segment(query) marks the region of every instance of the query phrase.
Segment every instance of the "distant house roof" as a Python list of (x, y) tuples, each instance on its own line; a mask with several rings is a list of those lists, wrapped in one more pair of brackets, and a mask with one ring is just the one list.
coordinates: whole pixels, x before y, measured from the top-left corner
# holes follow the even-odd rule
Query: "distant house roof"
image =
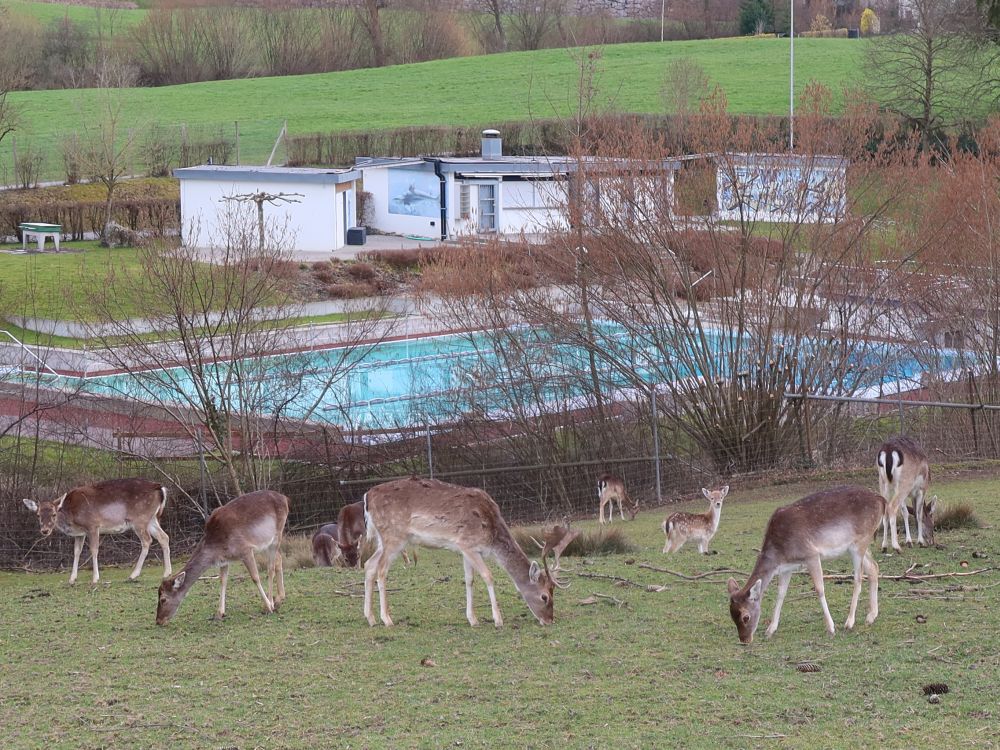
[[(575, 169), (578, 159), (570, 156), (514, 156), (507, 155), (494, 158), (441, 156), (405, 157), (357, 157), (354, 167), (362, 170), (370, 168), (419, 166), (437, 163), (443, 173), (453, 173), (463, 176), (532, 175), (545, 176), (568, 174)], [(624, 159), (594, 157), (583, 157), (584, 161), (592, 167), (627, 163)], [(665, 159), (659, 162), (664, 169), (677, 170), (688, 157)]]
[(360, 179), (360, 171), (355, 168), (316, 168), (210, 165), (200, 165), (173, 170), (173, 176), (182, 180), (186, 179), (216, 181), (290, 182), (312, 184), (337, 184), (351, 182)]

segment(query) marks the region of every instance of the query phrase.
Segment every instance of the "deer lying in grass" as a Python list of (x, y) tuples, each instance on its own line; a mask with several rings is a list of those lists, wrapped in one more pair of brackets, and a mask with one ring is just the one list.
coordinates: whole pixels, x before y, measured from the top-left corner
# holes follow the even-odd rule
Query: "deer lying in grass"
[(312, 537), (313, 562), (316, 567), (332, 567), (342, 554), (337, 542), (338, 538), (338, 527), (336, 523), (324, 524)]
[[(214, 511), (207, 520), (204, 535), (183, 570), (162, 582), (159, 589), (156, 623), (163, 626), (172, 619), (178, 607), (199, 577), (210, 567), (218, 565), (220, 573), (220, 603), (215, 617), (220, 620), (225, 616), (227, 580), (230, 562), (239, 560), (243, 562), (258, 590), (267, 612), (273, 612), (285, 597), (280, 546), (289, 509), (289, 498), (279, 493), (265, 490), (244, 494)], [(268, 562), (268, 593), (262, 587), (254, 552), (265, 551)], [(275, 575), (277, 575), (277, 598), (273, 592)]]
[(387, 626), (393, 626), (387, 602), (386, 581), (388, 568), (409, 542), (431, 547), (450, 549), (460, 552), (464, 557), (466, 593), (466, 614), (470, 625), (478, 625), (472, 598), (474, 573), (478, 573), (487, 585), (495, 627), (500, 628), (503, 622), (495, 594), (492, 573), (482, 557), (491, 555), (507, 572), (534, 616), (542, 625), (553, 623), (553, 588), (560, 584), (543, 559), (544, 571), (536, 562), (530, 561), (514, 539), (495, 502), (482, 490), (458, 486), (431, 479), (410, 478), (381, 484), (366, 492), (365, 501), (368, 536), (377, 542), (376, 550), (365, 566), (364, 614), (370, 625), (376, 624), (372, 609), (373, 586), (378, 583), (381, 621)]
[(607, 473), (599, 477), (597, 485), (599, 504), (599, 523), (604, 524), (604, 512), (605, 506), (609, 506), (607, 523), (612, 523), (614, 504), (617, 500), (621, 520), (625, 520), (623, 512), (623, 502), (627, 503), (630, 508), (629, 519), (633, 521), (639, 510), (639, 504), (628, 495), (623, 480), (614, 475)]
[(167, 489), (159, 484), (138, 478), (103, 481), (74, 488), (55, 500), (36, 502), (27, 498), (23, 500), (24, 506), (37, 514), (43, 536), (48, 537), (56, 529), (74, 538), (74, 559), (69, 581), (72, 585), (78, 577), (79, 562), (85, 539), (89, 544), (92, 561), (94, 585), (99, 581), (98, 554), (101, 533), (117, 533), (130, 529), (135, 531), (142, 545), (141, 552), (129, 579), (135, 581), (139, 576), (150, 548), (151, 538), (155, 537), (163, 550), (164, 562), (164, 577), (171, 575), (169, 538), (158, 523), (166, 504)]
[(887, 550), (887, 531), (891, 537), (892, 549), (901, 552), (897, 536), (897, 515), (902, 511), (905, 530), (905, 542), (912, 547), (907, 500), (912, 496), (914, 500), (917, 522), (917, 543), (924, 547), (924, 495), (929, 484), (929, 468), (926, 454), (913, 440), (904, 436), (898, 436), (885, 441), (878, 452), (876, 466), (878, 473), (880, 493), (887, 502), (886, 516), (883, 520), (882, 551)]
[(543, 530), (543, 544), (532, 538), (535, 543), (541, 550), (541, 559), (545, 559), (550, 552), (553, 556), (554, 562), (553, 572), (560, 570), (560, 558), (567, 546), (581, 534), (580, 529), (571, 529), (569, 520), (565, 518), (562, 524), (558, 524)]
[[(366, 532), (364, 501), (359, 501), (343, 507), (338, 516), (338, 535), (337, 540), (345, 565), (352, 568), (360, 566), (360, 559), (361, 545)], [(411, 565), (411, 559), (404, 548), (402, 555), (405, 565)], [(412, 558), (412, 565), (416, 564), (416, 553), (414, 552)]]
[(728, 485), (719, 490), (709, 490), (702, 487), (702, 493), (709, 503), (709, 510), (701, 515), (683, 512), (676, 512), (668, 515), (661, 527), (666, 537), (663, 553), (677, 552), (689, 539), (697, 540), (699, 553), (708, 554), (708, 545), (718, 530), (723, 502), (729, 491)]
[(862, 570), (869, 576), (870, 600), (866, 624), (872, 624), (878, 616), (878, 567), (867, 549), (885, 512), (886, 503), (881, 496), (865, 487), (841, 486), (815, 493), (775, 511), (768, 522), (761, 550), (752, 573), (742, 589), (732, 577), (728, 582), (731, 616), (737, 628), (740, 642), (751, 643), (759, 621), (763, 596), (775, 574), (780, 578), (772, 620), (765, 633), (769, 638), (778, 627), (782, 605), (793, 573), (804, 567), (809, 573), (819, 597), (828, 633), (833, 635), (835, 628), (826, 600), (821, 560), (851, 554), (854, 571), (854, 584), (850, 608), (844, 628), (853, 629), (862, 584)]

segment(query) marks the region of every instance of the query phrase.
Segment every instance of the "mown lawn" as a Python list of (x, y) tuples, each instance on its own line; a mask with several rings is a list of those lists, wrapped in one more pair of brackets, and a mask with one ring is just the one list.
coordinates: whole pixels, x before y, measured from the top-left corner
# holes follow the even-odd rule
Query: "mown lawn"
[[(787, 747), (992, 748), (1000, 741), (1000, 653), (996, 614), (1000, 596), (997, 571), (967, 578), (941, 579), (917, 584), (883, 581), (880, 616), (875, 625), (826, 637), (818, 604), (804, 576), (795, 578), (777, 635), (750, 648), (739, 645), (728, 615), (724, 575), (711, 582), (690, 582), (637, 567), (644, 561), (689, 574), (722, 567), (750, 570), (768, 512), (812, 488), (786, 487), (745, 492), (736, 487), (727, 502), (712, 556), (702, 557), (688, 547), (666, 560), (662, 555), (661, 513), (644, 513), (626, 528), (639, 548), (630, 566), (625, 556), (563, 560), (570, 589), (557, 592), (555, 626), (538, 627), (502, 572), (497, 583), (507, 626), (470, 628), (465, 621), (461, 560), (451, 552), (427, 552), (413, 569), (396, 564), (389, 579), (396, 628), (369, 628), (362, 618), (360, 599), (342, 594), (360, 591), (361, 572), (336, 569), (303, 569), (287, 574), (288, 600), (277, 614), (266, 617), (245, 574), (230, 584), (227, 621), (209, 622), (217, 599), (217, 580), (200, 582), (167, 628), (153, 625), (158, 566), (152, 559), (139, 585), (124, 583), (128, 570), (107, 568), (100, 587), (68, 587), (62, 574), (0, 573), (4, 596), (0, 601), (0, 734), (5, 748), (204, 747), (554, 747)], [(936, 484), (942, 500), (968, 499), (994, 528), (938, 534), (944, 549), (908, 550), (902, 556), (878, 557), (883, 574), (898, 574), (917, 562), (923, 572), (939, 573), (990, 566), (1000, 559), (998, 481), (974, 477)], [(850, 585), (829, 585), (827, 595), (839, 627), (846, 615)], [(575, 574), (620, 575), (644, 585), (667, 585), (661, 594)], [(920, 689), (930, 682), (949, 686), (939, 705), (930, 705)], [(484, 621), (489, 611), (484, 589), (477, 583), (478, 612)], [(821, 672), (801, 674), (794, 666), (805, 659), (819, 665)], [(623, 603), (579, 604), (595, 592)], [(827, 564), (827, 573), (848, 571), (847, 559)], [(773, 589), (765, 598), (769, 615)]]
[[(232, 137), (234, 120), (240, 123), (242, 161), (263, 164), (285, 119), (291, 133), (353, 131), (416, 125), (482, 125), (568, 115), (573, 110), (578, 69), (570, 50), (553, 49), (451, 59), (415, 64), (323, 74), (210, 82), (169, 87), (126, 89), (121, 92), (125, 128), (142, 128), (152, 125), (181, 127), (222, 128)], [(666, 66), (672, 60), (687, 56), (697, 61), (726, 92), (733, 113), (783, 114), (788, 108), (788, 42), (780, 39), (731, 38), (725, 39), (613, 45), (604, 48), (599, 87), (603, 106), (626, 112), (662, 112), (660, 91)], [(60, 143), (67, 134), (80, 131), (75, 122), (96, 122), (107, 108), (96, 91), (41, 91), (10, 94), (10, 101), (22, 111), (22, 126), (16, 135), (20, 147), (29, 141), (47, 155), (47, 178), (58, 178), (61, 170)], [(803, 39), (796, 42), (796, 85), (800, 91), (813, 78), (829, 85), (839, 103), (843, 86), (855, 78), (863, 57), (864, 41), (840, 39)], [(10, 138), (0, 146), (0, 162), (10, 162)]]

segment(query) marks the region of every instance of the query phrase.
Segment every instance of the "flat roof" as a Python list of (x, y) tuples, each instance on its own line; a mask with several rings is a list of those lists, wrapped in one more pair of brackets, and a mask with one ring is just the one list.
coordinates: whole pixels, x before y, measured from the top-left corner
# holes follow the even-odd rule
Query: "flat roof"
[[(355, 161), (358, 169), (393, 167), (420, 166), (438, 162), (443, 173), (456, 173), (469, 176), (478, 175), (488, 176), (507, 175), (548, 175), (569, 173), (576, 167), (577, 157), (565, 156), (521, 156), (508, 155), (495, 158), (442, 156), (404, 157), (360, 157)], [(624, 158), (587, 156), (582, 159), (590, 166), (611, 165), (620, 167), (628, 164), (629, 160)], [(658, 160), (649, 160), (649, 164), (676, 171), (688, 157), (677, 157)]]
[(173, 170), (172, 175), (180, 180), (187, 179), (217, 181), (293, 182), (315, 184), (337, 184), (355, 181), (361, 178), (361, 172), (355, 168), (323, 168), (215, 165), (201, 165)]

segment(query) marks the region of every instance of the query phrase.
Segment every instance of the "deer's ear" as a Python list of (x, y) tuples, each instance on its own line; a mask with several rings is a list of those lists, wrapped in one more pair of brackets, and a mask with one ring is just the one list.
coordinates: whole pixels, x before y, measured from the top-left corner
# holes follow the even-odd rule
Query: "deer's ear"
[(740, 589), (740, 587), (737, 582), (734, 578), (729, 578), (727, 583), (728, 593), (732, 596), (736, 594)]
[(702, 492), (704, 497), (707, 499), (711, 499), (711, 495), (710, 491), (706, 488), (702, 488)]
[(540, 577), (541, 571), (537, 561), (532, 561), (529, 570), (529, 580), (533, 583), (537, 583)]
[(748, 599), (749, 597), (749, 601), (756, 603), (760, 601), (761, 596), (762, 584), (762, 580), (758, 579), (753, 585), (750, 589)]
[(181, 571), (175, 578), (172, 584), (172, 589), (175, 591), (179, 590), (183, 584), (186, 577), (186, 571)]
[(724, 498), (727, 496), (730, 488), (728, 484), (721, 489), (721, 497)]
[(30, 499), (26, 498), (22, 501), (26, 507), (32, 512), (37, 512), (38, 506), (36, 502)]
[(56, 500), (54, 504), (56, 511), (60, 510), (65, 500), (67, 495), (63, 494), (61, 497)]

